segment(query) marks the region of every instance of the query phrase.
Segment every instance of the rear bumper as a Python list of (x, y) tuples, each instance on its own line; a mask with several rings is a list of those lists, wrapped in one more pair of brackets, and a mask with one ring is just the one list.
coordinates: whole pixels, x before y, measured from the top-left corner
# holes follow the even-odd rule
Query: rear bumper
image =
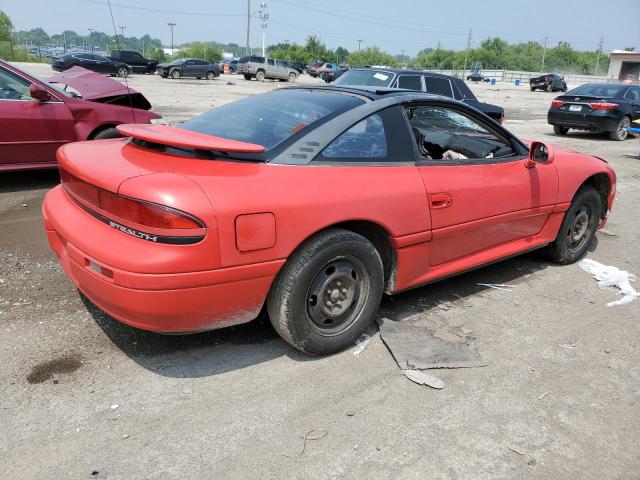
[(548, 123), (552, 125), (557, 125), (562, 127), (571, 128), (596, 132), (608, 132), (616, 130), (620, 120), (614, 116), (606, 112), (594, 112), (587, 114), (563, 112), (550, 110), (548, 113)]
[[(96, 255), (91, 256), (81, 249), (75, 239), (63, 233), (59, 223), (72, 224), (79, 235), (92, 234), (92, 238), (107, 249), (110, 244), (107, 233), (119, 233), (106, 231), (102, 238), (94, 233), (103, 227), (94, 219), (73, 204), (58, 187), (48, 192), (43, 205), (44, 227), (51, 247), (58, 257), (62, 267), (75, 286), (99, 308), (118, 320), (133, 327), (163, 333), (195, 332), (225, 327), (250, 321), (256, 317), (261, 309), (273, 279), (284, 262), (282, 260), (222, 269), (180, 273), (143, 273), (127, 271), (113, 262), (106, 263)], [(148, 255), (153, 255), (154, 244), (149, 244)], [(139, 243), (145, 241), (131, 237), (128, 241)], [(124, 251), (123, 262), (127, 259)]]

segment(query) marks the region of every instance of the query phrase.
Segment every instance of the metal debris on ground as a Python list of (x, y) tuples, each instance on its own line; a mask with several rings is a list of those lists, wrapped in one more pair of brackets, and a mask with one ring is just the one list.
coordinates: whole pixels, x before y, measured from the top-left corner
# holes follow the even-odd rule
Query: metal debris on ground
[(503, 284), (481, 283), (478, 283), (475, 285), (479, 286), (483, 286), (489, 288), (507, 291), (512, 291), (511, 289), (515, 288), (515, 285)]
[[(302, 456), (306, 449), (307, 442), (320, 440), (328, 435), (328, 430), (320, 429), (314, 429), (309, 431), (304, 435), (303, 440), (303, 445), (301, 450), (298, 454), (298, 456)], [(285, 454), (284, 456), (291, 458), (290, 456)]]
[(402, 370), (403, 374), (409, 379), (414, 382), (421, 385), (426, 385), (432, 388), (437, 389), (442, 389), (445, 387), (445, 383), (440, 379), (419, 370), (408, 370)]
[(605, 288), (611, 286), (618, 288), (623, 297), (618, 300), (607, 303), (607, 307), (619, 306), (630, 303), (640, 295), (631, 285), (630, 282), (634, 282), (636, 278), (634, 274), (618, 269), (617, 267), (605, 265), (590, 259), (583, 259), (578, 265), (580, 268), (589, 273), (596, 279), (600, 288)]
[(450, 342), (435, 337), (426, 329), (418, 326), (390, 320), (385, 318), (379, 318), (378, 322), (381, 337), (402, 370), (407, 370), (441, 368), (457, 368), (478, 367), (488, 365), (481, 358), (474, 343), (470, 341), (462, 342)]

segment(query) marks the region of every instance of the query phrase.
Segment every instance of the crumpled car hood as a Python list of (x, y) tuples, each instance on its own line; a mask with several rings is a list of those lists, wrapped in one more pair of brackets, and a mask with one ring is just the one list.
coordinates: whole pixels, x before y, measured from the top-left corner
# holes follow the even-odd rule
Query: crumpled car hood
[(102, 103), (108, 103), (149, 110), (151, 105), (144, 95), (136, 90), (111, 78), (101, 74), (93, 72), (79, 66), (75, 66), (70, 69), (55, 75), (47, 79), (49, 83), (58, 83), (70, 86), (79, 92), (84, 100), (95, 101)]

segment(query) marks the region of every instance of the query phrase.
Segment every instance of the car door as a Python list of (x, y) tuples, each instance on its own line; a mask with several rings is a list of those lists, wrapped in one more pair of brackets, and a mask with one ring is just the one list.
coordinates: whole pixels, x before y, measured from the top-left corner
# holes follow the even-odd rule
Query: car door
[(420, 154), (419, 169), (427, 191), (427, 200), (433, 229), (430, 253), (430, 265), (436, 266), (482, 252), (487, 249), (535, 235), (540, 232), (556, 203), (558, 186), (557, 174), (554, 164), (537, 164), (535, 168), (526, 168), (527, 151), (507, 132), (486, 124), (471, 111), (462, 107), (434, 103), (405, 105), (404, 111), (412, 128)]
[(196, 68), (194, 60), (186, 60), (182, 65), (182, 76), (185, 77), (194, 77)]
[(60, 145), (76, 140), (74, 120), (69, 110), (63, 101), (53, 95), (50, 101), (42, 102), (34, 99), (30, 96), (29, 89), (31, 81), (4, 68), (0, 68), (0, 135), (0, 166), (10, 164), (33, 164), (55, 162), (56, 151)]
[(630, 87), (626, 93), (623, 98), (631, 104), (631, 110), (632, 120), (636, 120), (636, 119), (640, 118), (640, 87)]
[(196, 60), (194, 68), (196, 73), (195, 76), (200, 77), (205, 77), (210, 64), (208, 62), (201, 60)]
[(281, 60), (276, 60), (276, 67), (278, 71), (278, 78), (284, 79), (288, 78), (288, 69), (284, 63), (285, 62), (279, 61)]
[(267, 59), (266, 62), (266, 76), (269, 78), (280, 78), (275, 63), (274, 59)]

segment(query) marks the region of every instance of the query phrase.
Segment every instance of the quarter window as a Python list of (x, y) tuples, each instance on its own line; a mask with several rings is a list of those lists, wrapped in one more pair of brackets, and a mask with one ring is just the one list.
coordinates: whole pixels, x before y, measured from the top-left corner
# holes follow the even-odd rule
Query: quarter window
[(470, 159), (485, 159), (506, 158), (516, 154), (510, 141), (464, 113), (449, 108), (437, 106), (405, 106), (405, 112), (409, 120), (416, 143), (421, 154), (426, 160), (462, 161)]
[(323, 156), (327, 159), (353, 159), (357, 161), (359, 159), (384, 159), (387, 155), (387, 144), (384, 126), (380, 115), (376, 114), (370, 116), (356, 124), (337, 138), (324, 149)]
[(629, 89), (629, 91), (625, 94), (624, 98), (628, 100), (639, 102), (640, 102), (640, 88), (636, 87), (633, 87)]

